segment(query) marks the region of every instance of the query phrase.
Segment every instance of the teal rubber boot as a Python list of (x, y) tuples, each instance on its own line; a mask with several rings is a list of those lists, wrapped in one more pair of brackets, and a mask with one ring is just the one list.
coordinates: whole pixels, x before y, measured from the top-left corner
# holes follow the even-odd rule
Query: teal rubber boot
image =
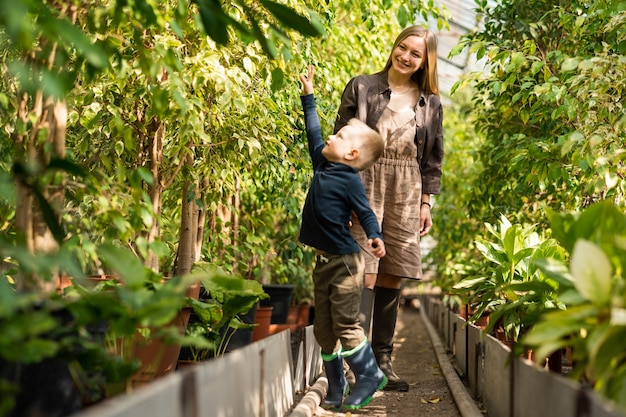
[(327, 394), (321, 405), (323, 409), (334, 409), (339, 410), (342, 405), (344, 396), (348, 390), (348, 383), (344, 376), (344, 372), (343, 361), (339, 351), (329, 355), (321, 353), (324, 365), (325, 374), (328, 381), (328, 387)]
[(350, 351), (341, 354), (352, 370), (355, 376), (356, 382), (349, 396), (343, 402), (343, 408), (346, 410), (355, 410), (363, 407), (371, 401), (374, 393), (379, 390), (383, 389), (387, 383), (387, 378), (378, 366), (371, 347), (366, 338), (358, 347)]

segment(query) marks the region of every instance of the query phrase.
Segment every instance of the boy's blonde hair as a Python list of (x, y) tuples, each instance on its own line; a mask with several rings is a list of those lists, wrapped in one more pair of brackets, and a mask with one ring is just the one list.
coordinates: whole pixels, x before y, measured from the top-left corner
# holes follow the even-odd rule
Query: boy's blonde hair
[(375, 130), (371, 128), (365, 123), (358, 119), (353, 118), (348, 121), (348, 125), (352, 126), (358, 136), (359, 144), (360, 142), (359, 149), (360, 155), (357, 162), (354, 167), (360, 171), (366, 170), (374, 164), (381, 156), (384, 150), (385, 144), (381, 135)]

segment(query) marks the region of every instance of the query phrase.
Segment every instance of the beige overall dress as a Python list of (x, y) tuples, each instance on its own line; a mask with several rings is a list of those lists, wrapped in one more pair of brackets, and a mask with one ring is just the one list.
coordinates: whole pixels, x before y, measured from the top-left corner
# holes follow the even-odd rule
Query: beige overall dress
[(417, 159), (417, 147), (415, 143), (416, 132), (420, 132), (422, 126), (414, 111), (419, 95), (416, 88), (404, 94), (398, 95), (392, 93), (390, 102), (378, 122), (376, 128), (385, 141), (385, 150), (381, 158), (368, 170), (361, 172), (361, 176), (369, 202), (380, 223), (387, 255), (379, 260), (371, 254), (367, 247), (367, 239), (356, 218), (351, 232), (362, 248), (365, 256), (365, 274), (386, 274), (415, 279), (421, 279), (421, 256), (419, 242), (420, 210), (422, 187), (421, 175)]

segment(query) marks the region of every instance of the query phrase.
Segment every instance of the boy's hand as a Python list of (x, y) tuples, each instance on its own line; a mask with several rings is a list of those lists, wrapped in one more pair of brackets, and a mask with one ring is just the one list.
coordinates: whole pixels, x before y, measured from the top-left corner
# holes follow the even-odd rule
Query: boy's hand
[(303, 85), (302, 95), (308, 95), (313, 93), (313, 89), (314, 67), (313, 65), (308, 65), (308, 72), (306, 76), (302, 75), (300, 75), (300, 79)]
[(368, 244), (373, 255), (377, 257), (377, 258), (381, 258), (385, 256), (386, 252), (383, 240), (379, 238), (375, 238), (373, 239), (368, 239)]

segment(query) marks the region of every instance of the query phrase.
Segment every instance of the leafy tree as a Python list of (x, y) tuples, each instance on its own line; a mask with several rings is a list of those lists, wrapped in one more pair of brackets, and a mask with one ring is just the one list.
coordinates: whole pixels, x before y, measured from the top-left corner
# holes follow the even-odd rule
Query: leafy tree
[(477, 237), (485, 235), (484, 223), (494, 224), (502, 213), (515, 223), (536, 224), (542, 229), (548, 228), (542, 205), (557, 211), (578, 211), (597, 200), (612, 199), (618, 207), (624, 207), (624, 182), (623, 161), (626, 138), (624, 105), (626, 101), (624, 82), (626, 55), (625, 4), (619, 1), (565, 2), (503, 0), (490, 7), (487, 1), (476, 1), (478, 11), (483, 15), (484, 25), (463, 38), (452, 54), (458, 53), (466, 48), (485, 64), (484, 69), (457, 82), (452, 92), (455, 98), (472, 97), (465, 123), (447, 127), (456, 133), (446, 135), (448, 168), (461, 161), (462, 178), (453, 170), (444, 168), (445, 189), (438, 201), (444, 213), (435, 217), (435, 230), (444, 230), (432, 255), (439, 271), (453, 272), (447, 276), (453, 281), (461, 274), (472, 274), (471, 261), (476, 254), (472, 243)]
[[(173, 74), (178, 75), (183, 66), (181, 60), (185, 47), (184, 30), (191, 27), (191, 17), (184, 2), (154, 3), (141, 1), (133, 4), (104, 2), (86, 7), (80, 4), (50, 5), (36, 0), (9, 5), (2, 21), (9, 47), (6, 55), (13, 58), (7, 69), (17, 82), (7, 86), (13, 97), (4, 96), (8, 115), (17, 109), (20, 123), (12, 131), (18, 183), (17, 206), (26, 208), (16, 210), (17, 229), (25, 232), (26, 242), (32, 251), (51, 250), (55, 246), (35, 237), (53, 231), (56, 246), (66, 238), (57, 217), (63, 210), (63, 200), (51, 207), (48, 203), (52, 184), (40, 183), (39, 176), (49, 170), (50, 151), (35, 141), (38, 136), (47, 135), (54, 157), (65, 159), (66, 93), (77, 87), (77, 92), (69, 97), (78, 100), (77, 109), (88, 109), (82, 119), (70, 114), (92, 133), (101, 133), (104, 141), (94, 143), (81, 136), (72, 156), (80, 157), (82, 151), (114, 171), (118, 184), (130, 183), (129, 202), (137, 208), (127, 223), (124, 211), (106, 210), (122, 233), (122, 244), (138, 228), (140, 236), (133, 248), (155, 267), (152, 253), (142, 241), (150, 244), (159, 234), (158, 223), (151, 214), (160, 214), (161, 187), (160, 178), (160, 162), (167, 117), (177, 118), (187, 112), (185, 83), (180, 78), (165, 86)], [(258, 40), (268, 53), (279, 40), (266, 38), (258, 24), (267, 21), (270, 35), (281, 30), (270, 20), (277, 15), (280, 22), (297, 20), (300, 31), (310, 34), (319, 34), (318, 29), (290, 8), (268, 1), (261, 1), (260, 9), (239, 5), (254, 30), (249, 29), (236, 19), (228, 18), (228, 24), (234, 26), (242, 36)], [(187, 135), (181, 137), (179, 167), (189, 166), (194, 161)], [(199, 15), (206, 24), (214, 14), (222, 22), (225, 18), (224, 10), (200, 2)], [(196, 121), (205, 114), (191, 113), (191, 129), (182, 132), (201, 132), (205, 128)], [(30, 211), (33, 197), (39, 197), (42, 215), (31, 216)], [(196, 256), (189, 256), (180, 272), (187, 272)], [(193, 212), (193, 206), (188, 210), (187, 192), (182, 200), (184, 213)], [(222, 43), (228, 41), (218, 32), (209, 32)], [(135, 132), (126, 128), (126, 121), (135, 121)], [(107, 96), (107, 103), (95, 100), (101, 92)], [(142, 194), (143, 184), (149, 184), (149, 195)], [(178, 100), (178, 105), (170, 109), (169, 100)], [(134, 83), (130, 91), (124, 91), (129, 80)], [(106, 178), (106, 170), (98, 173), (99, 179)], [(198, 29), (188, 32), (200, 39)], [(142, 224), (149, 229), (142, 238)], [(195, 230), (186, 241), (195, 239)], [(62, 196), (64, 187), (60, 185), (58, 193)], [(34, 219), (40, 219), (32, 226), (28, 225)], [(109, 182), (104, 189), (114, 189)], [(190, 181), (183, 183), (188, 191)], [(31, 145), (24, 139), (29, 136)], [(98, 200), (108, 203), (108, 198)], [(164, 40), (170, 44), (160, 44)]]
[(479, 149), (481, 169), (476, 172), (469, 207), (471, 216), (489, 222), (500, 212), (513, 215), (522, 220), (541, 221), (540, 203), (544, 203), (556, 210), (579, 209), (598, 199), (612, 198), (623, 205), (622, 161), (625, 137), (624, 122), (624, 65), (626, 46), (624, 2), (558, 2), (538, 0), (530, 3), (506, 0), (489, 9), (486, 2), (478, 2), (480, 12), (484, 14), (484, 29), (469, 35), (460, 43), (456, 52), (468, 47), (480, 59), (485, 58), (487, 71), (463, 81), (457, 85), (471, 84), (473, 89), (473, 119), (477, 132), (485, 138)]

